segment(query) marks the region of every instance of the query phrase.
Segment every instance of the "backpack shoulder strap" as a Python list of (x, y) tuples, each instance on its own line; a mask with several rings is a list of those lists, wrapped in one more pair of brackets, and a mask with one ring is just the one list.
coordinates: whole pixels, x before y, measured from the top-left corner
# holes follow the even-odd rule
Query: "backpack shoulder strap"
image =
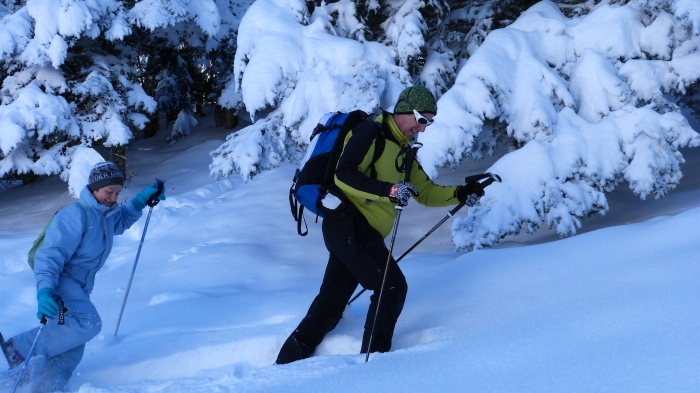
[(370, 166), (370, 176), (373, 178), (377, 178), (377, 174), (375, 164), (378, 160), (382, 154), (385, 148), (386, 140), (383, 133), (381, 124), (370, 120), (373, 124), (377, 133), (375, 140), (375, 145), (373, 157)]
[(329, 156), (328, 161), (321, 184), (323, 189), (327, 189), (334, 184), (333, 178), (338, 161), (344, 147), (344, 143), (346, 136), (350, 130), (362, 122), (366, 114), (359, 110), (350, 112), (341, 126)]

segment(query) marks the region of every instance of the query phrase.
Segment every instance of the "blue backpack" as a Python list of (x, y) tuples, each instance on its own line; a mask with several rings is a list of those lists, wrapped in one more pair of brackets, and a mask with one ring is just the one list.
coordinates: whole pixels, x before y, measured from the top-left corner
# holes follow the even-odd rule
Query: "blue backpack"
[(295, 173), (289, 195), (289, 199), (293, 217), (297, 223), (298, 234), (305, 237), (308, 233), (308, 226), (302, 234), (301, 226), (303, 218), (304, 208), (316, 214), (316, 221), (328, 214), (341, 219), (345, 219), (355, 213), (355, 208), (346, 198), (334, 183), (335, 170), (348, 132), (361, 123), (373, 124), (378, 134), (375, 143), (375, 149), (371, 165), (371, 177), (376, 177), (374, 165), (384, 150), (385, 139), (381, 132), (381, 124), (371, 119), (369, 115), (362, 111), (358, 110), (348, 113), (328, 113), (321, 119), (311, 135), (310, 142), (305, 155)]

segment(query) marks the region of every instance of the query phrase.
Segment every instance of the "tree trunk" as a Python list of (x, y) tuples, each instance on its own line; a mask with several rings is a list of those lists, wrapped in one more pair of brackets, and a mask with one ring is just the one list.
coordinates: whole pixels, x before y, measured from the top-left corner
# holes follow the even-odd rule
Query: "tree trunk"
[(23, 185), (29, 184), (35, 182), (41, 177), (37, 175), (34, 172), (30, 171), (30, 172), (23, 174), (18, 175), (17, 174), (16, 179), (21, 180)]
[(237, 111), (234, 109), (225, 108), (218, 105), (216, 105), (214, 110), (215, 124), (216, 127), (223, 127), (226, 129), (231, 129), (235, 128), (238, 124)]
[(149, 121), (145, 126), (143, 130), (143, 137), (144, 139), (149, 138), (155, 136), (156, 133), (158, 129), (159, 122), (159, 118), (154, 115), (150, 115), (152, 116), (148, 116), (149, 120)]
[(214, 109), (215, 127), (224, 127), (225, 123), (225, 108), (222, 107), (218, 105), (214, 105)]
[(111, 148), (112, 161), (120, 170), (126, 179), (127, 170), (126, 172), (126, 145), (116, 145)]
[(236, 111), (233, 109), (225, 109), (225, 121), (224, 128), (227, 129), (231, 129), (235, 128), (238, 124), (238, 119)]

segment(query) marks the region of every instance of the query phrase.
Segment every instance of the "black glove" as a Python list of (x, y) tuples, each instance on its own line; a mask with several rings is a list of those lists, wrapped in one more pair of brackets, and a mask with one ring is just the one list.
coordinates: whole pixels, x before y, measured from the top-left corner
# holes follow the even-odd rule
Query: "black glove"
[(484, 194), (484, 190), (481, 184), (477, 182), (470, 182), (465, 185), (458, 187), (455, 192), (456, 198), (462, 203), (464, 203), (469, 206), (473, 206)]
[(389, 198), (390, 198), (391, 202), (401, 205), (399, 206), (406, 206), (412, 194), (412, 195), (417, 197), (419, 194), (418, 190), (412, 185), (410, 183), (403, 181), (391, 186)]

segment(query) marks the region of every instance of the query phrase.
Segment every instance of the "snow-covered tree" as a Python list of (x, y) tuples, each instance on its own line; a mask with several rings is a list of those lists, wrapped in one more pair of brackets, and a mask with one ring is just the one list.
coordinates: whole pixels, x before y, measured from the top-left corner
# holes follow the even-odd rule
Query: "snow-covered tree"
[(173, 123), (173, 139), (185, 134), (194, 121), (193, 114), (203, 103), (213, 101), (212, 93), (216, 78), (226, 79), (227, 74), (209, 72), (212, 62), (206, 55), (217, 47), (230, 48), (230, 38), (250, 1), (222, 0), (194, 0), (180, 1), (160, 0), (126, 1), (112, 0), (29, 0), (16, 2), (4, 2), (0, 10), (0, 76), (2, 80), (0, 117), (0, 178), (30, 173), (37, 175), (61, 174), (68, 181), (70, 162), (77, 146), (101, 145), (122, 152), (134, 136), (142, 132), (148, 123), (168, 119)]
[(0, 48), (3, 64), (2, 105), (0, 109), (0, 176), (32, 172), (38, 176), (60, 173), (67, 171), (74, 145), (90, 145), (92, 140), (103, 139), (106, 146), (125, 145), (131, 137), (130, 126), (138, 127), (141, 119), (136, 108), (152, 109), (150, 98), (142, 94), (140, 87), (131, 83), (123, 63), (100, 47), (87, 44), (86, 40), (123, 37), (128, 31), (122, 23), (123, 7), (115, 1), (63, 2), (33, 0), (6, 8), (6, 13), (0, 21), (0, 33), (3, 37)]
[(471, 249), (491, 245), (505, 235), (519, 233), (522, 227), (530, 233), (543, 224), (554, 227), (561, 236), (573, 235), (581, 225), (581, 219), (593, 214), (604, 214), (608, 207), (604, 192), (613, 190), (623, 179), (642, 198), (652, 195), (659, 198), (676, 186), (682, 176), (679, 165), (683, 160), (679, 147), (700, 145), (700, 137), (665, 94), (684, 94), (689, 86), (700, 78), (699, 27), (678, 1), (666, 4), (669, 11), (636, 2), (625, 5), (599, 5), (583, 17), (566, 18), (555, 4), (546, 2), (537, 3), (507, 28), (493, 31), (461, 70), (454, 86), (443, 96), (437, 107), (448, 115), (436, 117), (436, 126), (423, 137), (429, 147), (421, 151), (420, 159), (427, 168), (458, 164), (462, 157), (472, 155), (476, 158), (495, 149), (498, 139), (510, 139), (520, 148), (502, 157), (491, 169), (507, 180), (491, 188), (479, 207), (472, 208), (468, 217), (455, 220), (452, 239), (459, 248)]
[[(233, 77), (222, 93), (222, 105), (246, 109), (257, 122), (231, 136), (212, 155), (211, 175), (222, 178), (238, 172), (245, 180), (286, 160), (297, 161), (317, 120), (326, 112), (359, 109), (372, 112), (391, 108), (402, 88), (420, 82), (440, 96), (435, 124), (421, 138), (420, 162), (434, 179), (440, 166), (458, 167), (465, 158), (480, 159), (487, 155), (502, 155), (490, 170), (500, 174), (504, 182), (490, 187), (479, 205), (453, 223), (453, 241), (460, 250), (490, 246), (504, 236), (526, 230), (531, 232), (543, 225), (554, 226), (563, 237), (574, 234), (585, 217), (607, 211), (606, 194), (624, 180), (642, 198), (663, 196), (680, 182), (681, 146), (700, 146), (700, 135), (691, 129), (676, 103), (679, 97), (695, 92), (700, 75), (700, 4), (692, 0), (641, 0), (599, 3), (567, 1), (560, 5), (545, 0), (520, 13), (526, 1), (448, 2), (360, 1), (350, 17), (351, 2), (314, 3), (311, 9), (301, 0), (260, 0), (251, 6), (240, 25)], [(366, 20), (359, 12), (368, 12)]]

